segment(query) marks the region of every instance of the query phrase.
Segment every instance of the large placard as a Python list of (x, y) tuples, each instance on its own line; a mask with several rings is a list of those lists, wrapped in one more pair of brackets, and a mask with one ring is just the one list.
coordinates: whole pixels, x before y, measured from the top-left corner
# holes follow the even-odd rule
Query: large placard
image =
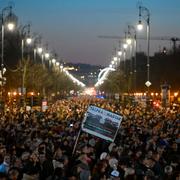
[(82, 130), (88, 133), (106, 140), (108, 140), (112, 142), (114, 141), (119, 128), (122, 120), (122, 116), (112, 112), (106, 110), (92, 105), (90, 105), (87, 111), (82, 124)]

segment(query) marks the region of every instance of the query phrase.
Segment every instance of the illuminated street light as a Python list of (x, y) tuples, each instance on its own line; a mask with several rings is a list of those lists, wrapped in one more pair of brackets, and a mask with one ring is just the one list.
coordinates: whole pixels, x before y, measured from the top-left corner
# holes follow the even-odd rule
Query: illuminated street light
[[(24, 25), (22, 28), (21, 33), (21, 39), (22, 37), (21, 44), (21, 63), (23, 66), (24, 54), (24, 40), (28, 46), (29, 45), (30, 45), (32, 41), (31, 37), (30, 36), (30, 24), (26, 24), (28, 25)], [(22, 68), (22, 83), (21, 92), (23, 100), (23, 107), (24, 105), (24, 100), (25, 96), (24, 98), (25, 92), (25, 83), (26, 69), (25, 71), (26, 66), (25, 64), (25, 66), (20, 68)]]
[[(21, 31), (21, 38), (22, 36), (21, 45), (21, 60), (25, 59), (24, 58), (24, 40), (28, 46), (29, 45), (30, 45), (32, 41), (32, 38), (30, 36), (30, 24), (26, 24), (28, 25), (24, 25)], [(25, 32), (26, 31), (28, 32)]]
[(38, 47), (37, 50), (40, 55), (43, 51), (43, 48), (42, 47)]
[(121, 56), (122, 55), (122, 51), (118, 51), (118, 56)]
[(42, 39), (41, 35), (37, 34), (33, 37), (34, 43), (34, 59), (33, 57), (34, 62), (36, 62), (38, 50), (38, 46), (39, 48), (41, 44), (41, 39)]
[(116, 63), (113, 61), (111, 61), (111, 64), (114, 65)]
[(26, 40), (26, 42), (29, 46), (32, 42), (32, 38), (31, 37), (27, 37)]
[[(136, 28), (134, 26), (130, 25), (128, 25), (128, 34), (132, 36), (133, 41), (132, 46), (133, 46), (132, 51), (133, 49), (132, 56), (134, 56), (134, 65), (133, 62), (133, 58), (131, 61), (131, 73), (132, 75), (134, 71), (134, 79), (133, 77), (134, 83), (134, 91), (136, 91), (136, 70), (137, 72), (136, 67), (137, 53), (137, 37)], [(134, 32), (131, 32), (132, 31)]]
[(53, 65), (54, 64), (56, 63), (56, 59), (53, 58), (52, 61)]
[(137, 26), (137, 28), (140, 32), (143, 28), (143, 25), (140, 19), (139, 22)]
[(131, 45), (132, 41), (131, 38), (127, 38), (129, 39), (126, 39), (126, 43), (129, 45)]
[(63, 70), (63, 65), (61, 63), (60, 67), (60, 71), (63, 72), (64, 68)]
[(63, 65), (60, 65), (60, 69), (63, 69)]
[(59, 62), (56, 62), (56, 63), (57, 68), (60, 64)]
[(50, 55), (49, 53), (45, 53), (45, 58), (48, 59), (49, 59)]
[(9, 31), (13, 31), (15, 27), (15, 24), (13, 23), (9, 23), (8, 22), (7, 27)]
[(128, 45), (129, 44), (124, 43), (123, 46), (124, 49), (127, 49)]
[[(16, 16), (12, 13), (12, 6), (7, 6), (9, 7), (4, 7), (6, 8), (2, 9), (1, 16), (1, 36), (2, 34), (1, 38), (2, 36), (1, 43), (1, 81), (2, 83), (1, 84), (3, 88), (3, 83), (4, 79), (3, 75), (4, 61), (4, 33), (5, 25), (6, 25), (8, 30), (11, 31), (13, 31), (15, 27), (15, 21), (17, 21), (17, 20)], [(1, 97), (3, 96), (2, 92), (4, 91), (2, 89), (1, 93)], [(5, 15), (6, 11), (8, 15), (5, 18)]]
[(114, 61), (117, 61), (118, 59), (115, 55), (113, 58)]
[(150, 45), (150, 12), (146, 7), (140, 6), (139, 7), (139, 22), (138, 29), (141, 30), (142, 30), (143, 27), (141, 22), (141, 18), (143, 17), (147, 24), (147, 65), (146, 63), (147, 69), (147, 82), (146, 80), (145, 84), (148, 88), (148, 92), (149, 90), (149, 86), (151, 86), (150, 77), (150, 61), (149, 57)]

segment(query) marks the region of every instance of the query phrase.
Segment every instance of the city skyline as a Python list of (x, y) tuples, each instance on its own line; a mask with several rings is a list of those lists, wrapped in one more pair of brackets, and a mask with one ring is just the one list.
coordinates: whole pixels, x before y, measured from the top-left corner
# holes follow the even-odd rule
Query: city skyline
[[(44, 44), (48, 42), (49, 48), (57, 53), (59, 59), (63, 59), (68, 62), (77, 63), (82, 63), (98, 65), (108, 65), (113, 52), (113, 48), (118, 45), (118, 40), (112, 39), (104, 39), (98, 38), (98, 35), (114, 35), (123, 36), (128, 24), (136, 25), (138, 21), (138, 1), (130, 0), (124, 1), (112, 0), (114, 1), (102, 0), (97, 1), (93, 0), (85, 0), (87, 1), (79, 0), (54, 0), (53, 3), (47, 0), (41, 0), (37, 1), (33, 0), (15, 0), (14, 3), (15, 7), (13, 9), (14, 13), (19, 17), (19, 24), (26, 24), (31, 21), (32, 27), (32, 32), (42, 34)], [(142, 4), (149, 9), (151, 14), (150, 19), (151, 36), (160, 37), (168, 36), (171, 37), (180, 37), (180, 24), (177, 23), (180, 16), (179, 8), (180, 6), (180, 2), (177, 0), (172, 1), (168, 0), (164, 1), (160, 0), (158, 2), (154, 0), (150, 2), (147, 0), (143, 0)], [(151, 49), (150, 54), (152, 54), (165, 46), (168, 48), (172, 48), (172, 43), (169, 41), (164, 42), (160, 41), (151, 41)], [(144, 51), (146, 54), (146, 42), (142, 40), (138, 44), (138, 51)], [(8, 5), (8, 2), (0, 1), (2, 8)], [(138, 33), (138, 35), (146, 37), (145, 29), (142, 33)]]

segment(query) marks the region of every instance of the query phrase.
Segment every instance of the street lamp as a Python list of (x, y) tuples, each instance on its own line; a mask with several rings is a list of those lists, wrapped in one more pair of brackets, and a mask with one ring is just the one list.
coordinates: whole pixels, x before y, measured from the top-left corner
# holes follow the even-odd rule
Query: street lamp
[(26, 42), (28, 45), (32, 43), (32, 39), (29, 37), (27, 37), (26, 40)]
[(113, 58), (113, 61), (117, 61), (118, 59), (117, 55), (116, 57), (115, 55)]
[(50, 54), (46, 52), (44, 55), (47, 60), (48, 58), (49, 60)]
[[(132, 30), (133, 32), (133, 40), (134, 44), (133, 42), (134, 48), (133, 47), (134, 50), (134, 54), (133, 52), (134, 58), (134, 88), (136, 91), (136, 72), (137, 72), (136, 68), (137, 54), (137, 41), (136, 28), (134, 26), (130, 25), (128, 25), (128, 32), (130, 35)], [(133, 63), (132, 61), (131, 68), (131, 72), (133, 68)]]
[(143, 28), (142, 22), (141, 21), (142, 17), (143, 17), (147, 24), (147, 65), (146, 63), (147, 67), (147, 80), (145, 84), (148, 88), (148, 92), (149, 90), (149, 86), (151, 85), (150, 78), (150, 61), (149, 57), (150, 45), (150, 12), (146, 7), (140, 6), (139, 7), (139, 22), (138, 27), (137, 25), (138, 30), (142, 30)]
[(34, 61), (36, 64), (37, 56), (37, 51), (39, 50), (37, 50), (39, 46), (41, 43), (41, 39), (42, 37), (41, 36), (37, 34), (34, 38), (34, 51), (33, 49), (34, 53)]
[(46, 65), (44, 63), (44, 55), (43, 50), (45, 50), (41, 47), (39, 47), (38, 46), (37, 51), (39, 55), (40, 57), (41, 55), (41, 63), (44, 65), (42, 66)]
[[(21, 31), (22, 40), (21, 41), (21, 58), (22, 62), (24, 58), (24, 40), (28, 46), (29, 45), (30, 45), (32, 41), (32, 39), (30, 35), (30, 24), (26, 24), (28, 25), (24, 25)], [(25, 32), (26, 31), (28, 32)]]
[(128, 44), (126, 43), (124, 43), (123, 46), (124, 49), (126, 50), (128, 46)]
[(64, 67), (63, 66), (61, 63), (60, 68), (61, 72), (62, 72)]
[[(12, 6), (7, 6), (9, 7), (4, 7), (6, 8), (2, 9), (1, 16), (1, 36), (2, 34), (1, 39), (2, 37), (1, 42), (2, 40), (1, 45), (1, 86), (3, 86), (3, 78), (4, 80), (3, 76), (4, 62), (4, 36), (5, 24), (6, 26), (9, 31), (13, 31), (15, 27), (15, 21), (17, 21), (17, 19), (13, 13), (12, 12)], [(2, 97), (3, 90), (1, 91), (1, 95)], [(8, 15), (5, 17), (6, 12)]]
[(37, 50), (39, 54), (42, 54), (43, 50), (43, 48), (42, 47), (38, 47)]
[(53, 65), (54, 64), (56, 63), (56, 59), (53, 58), (52, 61)]
[(26, 70), (27, 66), (26, 68), (26, 64), (25, 62), (23, 66), (24, 54), (24, 41), (25, 41), (27, 45), (31, 44), (32, 40), (30, 36), (30, 24), (26, 24), (28, 25), (24, 25), (21, 31), (21, 38), (22, 36), (21, 45), (21, 58), (22, 74), (22, 82), (21, 93), (23, 100), (23, 105), (24, 107), (24, 102), (25, 86), (25, 79), (27, 68)]
[(60, 64), (59, 62), (56, 62), (56, 63), (57, 68)]
[(139, 22), (137, 26), (137, 28), (140, 32), (143, 28), (143, 26), (141, 20), (139, 20)]
[(129, 45), (133, 44), (132, 43), (132, 41), (130, 37), (129, 37), (126, 39), (126, 43)]
[(117, 52), (118, 56), (122, 56), (122, 51), (120, 50)]

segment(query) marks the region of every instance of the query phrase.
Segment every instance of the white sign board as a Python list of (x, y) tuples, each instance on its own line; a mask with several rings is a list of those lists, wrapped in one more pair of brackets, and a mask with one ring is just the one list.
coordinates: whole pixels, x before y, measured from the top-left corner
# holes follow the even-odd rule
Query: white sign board
[(82, 126), (82, 130), (88, 133), (106, 140), (108, 140), (112, 142), (114, 141), (116, 136), (122, 120), (122, 116), (112, 112), (106, 110), (95, 106), (91, 105), (88, 109), (83, 121)]

